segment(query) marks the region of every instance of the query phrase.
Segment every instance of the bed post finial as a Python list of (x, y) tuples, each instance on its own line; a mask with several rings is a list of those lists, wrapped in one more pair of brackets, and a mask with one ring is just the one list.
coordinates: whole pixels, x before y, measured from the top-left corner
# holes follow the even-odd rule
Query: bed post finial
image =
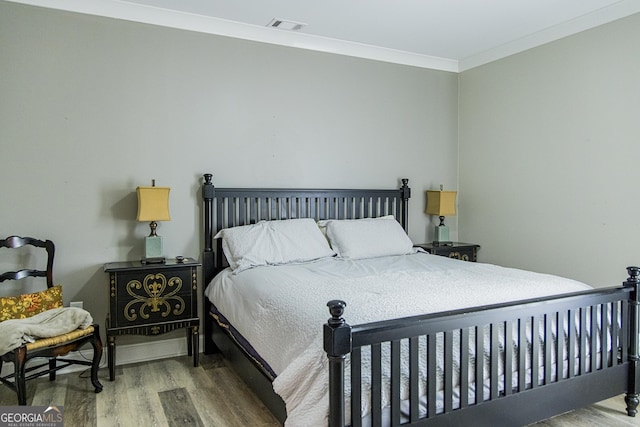
[(327, 305), (332, 316), (324, 326), (324, 349), (329, 360), (329, 427), (344, 427), (345, 406), (344, 401), (344, 372), (345, 358), (351, 351), (351, 328), (342, 317), (346, 304), (343, 300), (330, 300)]
[(207, 173), (202, 176), (204, 176), (203, 191), (203, 197), (205, 200), (209, 200), (214, 198), (215, 196), (215, 188), (212, 182), (212, 177), (214, 176), (210, 173)]
[(344, 301), (338, 300), (332, 300), (327, 303), (330, 313), (332, 317), (328, 319), (328, 323), (333, 326), (339, 326), (345, 323), (344, 319), (341, 316), (343, 315), (346, 304)]
[(629, 416), (635, 417), (637, 413), (637, 408), (640, 402), (638, 389), (639, 385), (636, 381), (639, 366), (640, 356), (639, 342), (640, 324), (640, 295), (639, 291), (640, 279), (640, 267), (631, 266), (626, 268), (630, 277), (622, 284), (626, 287), (633, 288), (629, 300), (629, 319), (630, 323), (629, 332), (629, 343), (628, 358), (629, 362), (628, 385), (628, 389), (625, 397), (625, 401), (627, 405), (626, 409)]
[(629, 275), (629, 277), (625, 283), (625, 287), (629, 283), (634, 283), (636, 284), (640, 282), (640, 267), (634, 266), (630, 266), (626, 268)]

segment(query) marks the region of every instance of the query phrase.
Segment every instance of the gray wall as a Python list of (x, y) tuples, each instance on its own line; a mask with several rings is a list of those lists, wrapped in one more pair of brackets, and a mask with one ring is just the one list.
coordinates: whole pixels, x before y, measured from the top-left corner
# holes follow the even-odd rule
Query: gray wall
[(640, 142), (640, 14), (632, 16), (520, 54), (460, 74), (460, 96), (459, 231), (462, 239), (482, 244), (481, 259), (485, 261), (571, 277), (599, 286), (618, 284), (626, 278), (625, 266), (640, 264), (640, 199), (638, 195)]
[[(409, 178), (413, 191), (410, 219), (411, 236), (416, 242), (429, 240), (424, 190), (442, 185), (457, 189), (457, 74), (448, 73), (302, 50), (45, 9), (0, 1), (0, 185), (3, 205), (0, 233), (48, 237), (57, 244), (56, 280), (65, 284), (65, 301), (82, 300), (100, 323), (107, 313), (108, 296), (104, 262), (139, 259), (143, 251), (143, 238), (148, 232), (148, 224), (135, 222), (136, 207), (135, 188), (156, 179), (158, 185), (171, 187), (171, 221), (159, 224), (159, 234), (165, 238), (165, 254), (199, 257), (201, 249), (199, 180), (202, 173), (212, 172), (217, 186), (368, 187), (395, 188), (403, 176)], [(456, 236), (456, 220), (448, 220)]]

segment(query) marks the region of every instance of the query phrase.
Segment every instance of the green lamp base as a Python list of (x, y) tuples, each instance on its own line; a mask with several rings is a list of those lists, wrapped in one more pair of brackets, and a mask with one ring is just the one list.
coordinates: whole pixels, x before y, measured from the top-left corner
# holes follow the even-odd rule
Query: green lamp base
[(163, 249), (163, 237), (155, 235), (157, 236), (149, 236), (145, 237), (145, 258), (142, 260), (149, 260), (150, 263), (164, 262)]
[(444, 225), (439, 225), (434, 228), (435, 232), (434, 243), (436, 244), (443, 245), (450, 244), (452, 243), (449, 236), (449, 227)]

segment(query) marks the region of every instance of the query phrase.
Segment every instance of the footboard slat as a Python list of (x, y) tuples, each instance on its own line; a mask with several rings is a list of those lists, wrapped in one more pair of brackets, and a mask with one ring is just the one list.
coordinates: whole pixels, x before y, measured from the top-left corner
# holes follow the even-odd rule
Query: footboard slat
[(598, 306), (592, 305), (590, 308), (591, 315), (590, 340), (590, 370), (591, 372), (595, 371), (598, 367), (598, 350), (597, 346), (598, 336), (598, 325), (597, 321), (598, 315)]
[(556, 314), (556, 326), (555, 330), (556, 336), (556, 354), (555, 361), (556, 367), (555, 371), (556, 375), (556, 381), (559, 381), (564, 378), (564, 374), (565, 346), (566, 345), (564, 328), (565, 322), (564, 312), (561, 311)]
[(567, 313), (567, 321), (568, 347), (568, 369), (567, 378), (571, 378), (575, 376), (576, 362), (576, 335), (578, 330), (576, 329), (577, 325), (575, 319), (577, 313), (573, 310), (569, 309)]
[(586, 372), (587, 354), (587, 308), (580, 308), (580, 372), (578, 372), (582, 375)]
[(539, 380), (540, 352), (540, 339), (538, 338), (540, 333), (540, 320), (538, 316), (531, 316), (532, 326), (532, 349), (531, 360), (532, 358), (531, 367), (532, 371), (531, 378), (531, 388), (536, 388), (540, 385)]
[(453, 331), (446, 331), (444, 335), (444, 391), (443, 402), (444, 412), (451, 412), (453, 408), (452, 398), (453, 366), (453, 360), (454, 356), (453, 347)]
[[(428, 403), (427, 408), (427, 417), (434, 417), (436, 414), (437, 392), (436, 394), (437, 386), (437, 379), (435, 376), (427, 374), (427, 399)], [(436, 372), (437, 361), (436, 352), (437, 352), (436, 337), (434, 333), (427, 336), (427, 372)]]
[(401, 396), (400, 392), (401, 388), (401, 345), (399, 340), (393, 340), (391, 343), (391, 421), (392, 425), (400, 425), (400, 402)]
[(552, 332), (553, 334), (552, 325), (552, 319), (550, 314), (544, 314), (544, 336), (543, 340), (544, 350), (544, 376), (543, 385), (549, 384), (551, 383), (552, 363), (551, 352), (553, 343)]
[(478, 326), (474, 328), (475, 330), (475, 366), (476, 370), (475, 381), (475, 405), (483, 402), (484, 398), (483, 394), (485, 382), (484, 381), (484, 360), (483, 356), (485, 352), (484, 349), (484, 339), (483, 332), (484, 328), (482, 326)]
[(602, 368), (610, 367), (610, 356), (611, 352), (607, 351), (610, 347), (609, 336), (609, 309), (608, 311), (609, 304), (602, 304), (601, 325), (601, 348)]
[(500, 346), (499, 342), (500, 338), (500, 329), (498, 324), (492, 323), (490, 326), (490, 391), (489, 401), (495, 399), (499, 396), (499, 382), (500, 382), (498, 369), (500, 353)]
[(409, 385), (410, 407), (410, 419), (412, 422), (419, 420), (419, 383), (420, 379), (419, 370), (419, 337), (411, 337), (409, 341)]
[(611, 358), (611, 366), (615, 365), (616, 361), (619, 356), (619, 349), (621, 345), (620, 336), (620, 332), (619, 323), (615, 319), (619, 319), (619, 305), (616, 303), (612, 303), (612, 312), (611, 319), (614, 319), (611, 323), (612, 337), (616, 337), (612, 340), (611, 347), (612, 351)]
[(381, 425), (382, 421), (381, 403), (382, 389), (382, 371), (381, 364), (382, 360), (381, 353), (381, 344), (371, 344), (371, 412), (373, 425)]
[(504, 395), (508, 395), (512, 394), (513, 390), (512, 386), (512, 382), (513, 345), (513, 322), (508, 320), (505, 324), (505, 342), (504, 373)]
[(352, 349), (351, 358), (351, 425), (354, 427), (362, 427), (362, 411), (360, 402), (362, 401), (362, 381), (361, 370), (362, 363), (361, 350), (360, 346)]
[(517, 372), (518, 378), (518, 391), (524, 391), (526, 387), (527, 381), (529, 378), (526, 366), (527, 355), (530, 357), (527, 342), (527, 323), (526, 319), (519, 319), (518, 322), (518, 368)]
[(469, 395), (468, 391), (469, 387), (469, 365), (470, 357), (468, 349), (469, 349), (469, 339), (470, 333), (469, 328), (462, 328), (461, 333), (460, 347), (459, 349), (461, 357), (460, 364), (460, 388), (459, 386), (460, 394), (460, 409), (469, 406)]

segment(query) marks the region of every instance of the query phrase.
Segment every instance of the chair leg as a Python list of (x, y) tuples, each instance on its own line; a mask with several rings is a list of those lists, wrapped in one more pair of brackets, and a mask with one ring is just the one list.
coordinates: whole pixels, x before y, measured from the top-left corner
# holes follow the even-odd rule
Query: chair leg
[(22, 346), (15, 350), (15, 384), (18, 400), (18, 404), (22, 406), (26, 405), (26, 382), (25, 377), (26, 353), (26, 347)]
[(93, 338), (91, 342), (94, 351), (93, 356), (91, 368), (91, 381), (95, 389), (95, 393), (101, 392), (103, 388), (102, 384), (98, 381), (98, 375), (99, 365), (102, 357), (103, 351), (103, 346), (102, 342), (100, 338), (98, 325), (94, 325), (94, 329)]

